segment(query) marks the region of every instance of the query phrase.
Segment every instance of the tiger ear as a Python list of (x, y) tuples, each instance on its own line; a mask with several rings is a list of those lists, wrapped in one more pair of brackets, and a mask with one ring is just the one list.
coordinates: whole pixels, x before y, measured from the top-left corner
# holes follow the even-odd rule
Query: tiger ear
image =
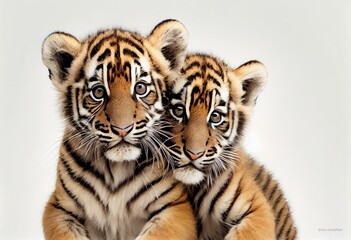
[(235, 94), (239, 95), (241, 103), (252, 108), (255, 104), (258, 96), (264, 88), (267, 81), (267, 72), (265, 66), (261, 62), (255, 61), (250, 61), (234, 69), (230, 70), (228, 75), (230, 79), (238, 89), (233, 90)]
[(61, 32), (55, 32), (51, 34), (44, 40), (42, 48), (42, 60), (44, 64), (49, 70), (49, 76), (55, 86), (58, 86), (67, 80), (67, 76), (70, 69), (73, 61), (77, 56), (79, 52), (81, 44), (79, 40), (72, 36), (68, 34)]
[(169, 62), (169, 68), (172, 70), (179, 71), (184, 63), (186, 53), (186, 49), (188, 44), (188, 33), (184, 25), (178, 21), (169, 19), (171, 20), (166, 20), (160, 23), (155, 27), (147, 38), (147, 39), (154, 48), (160, 50), (165, 59)]

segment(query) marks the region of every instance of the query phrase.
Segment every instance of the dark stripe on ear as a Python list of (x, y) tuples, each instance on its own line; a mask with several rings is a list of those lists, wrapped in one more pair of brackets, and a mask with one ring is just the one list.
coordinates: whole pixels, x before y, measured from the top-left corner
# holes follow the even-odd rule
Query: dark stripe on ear
[(67, 79), (68, 70), (71, 66), (73, 59), (74, 59), (72, 55), (67, 52), (63, 51), (58, 51), (53, 56), (56, 60), (59, 66), (60, 69), (59, 76), (60, 74), (59, 78), (64, 81), (65, 80)]
[[(249, 97), (252, 91), (257, 85), (255, 79), (251, 78), (246, 80), (242, 82), (242, 88), (245, 93), (244, 94), (241, 98), (242, 98), (242, 102), (243, 104), (247, 104), (250, 100), (250, 97)], [(256, 100), (257, 99), (253, 100), (256, 101)]]

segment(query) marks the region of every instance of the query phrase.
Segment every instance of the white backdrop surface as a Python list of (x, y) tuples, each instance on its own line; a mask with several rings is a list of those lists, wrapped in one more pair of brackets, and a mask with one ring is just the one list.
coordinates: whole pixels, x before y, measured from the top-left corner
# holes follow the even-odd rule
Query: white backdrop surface
[(299, 230), (300, 239), (351, 239), (351, 75), (350, 66), (351, 16), (350, 5), (347, 0), (289, 0), (191, 1), (182, 0), (172, 1), (52, 1), (12, 1), (0, 0), (0, 101), (1, 105), (0, 132), (0, 239), (43, 239), (41, 219), (45, 203), (54, 187), (58, 148), (62, 132), (62, 121), (59, 116), (55, 90), (48, 78), (47, 70), (41, 62), (41, 45), (44, 38), (53, 31), (65, 31), (81, 38), (99, 29), (118, 26), (148, 34), (157, 23), (168, 18), (178, 19), (186, 25), (190, 34), (189, 50), (212, 53), (224, 59), (233, 67), (253, 59), (261, 60), (269, 70), (269, 82), (258, 102), (255, 113), (247, 132), (246, 145), (248, 150), (270, 169), (281, 183), (290, 202)]

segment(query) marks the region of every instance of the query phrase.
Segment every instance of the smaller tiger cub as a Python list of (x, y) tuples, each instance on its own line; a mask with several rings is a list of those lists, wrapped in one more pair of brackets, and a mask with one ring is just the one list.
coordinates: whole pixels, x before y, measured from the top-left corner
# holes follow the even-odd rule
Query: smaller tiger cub
[[(192, 204), (198, 219), (197, 228), (199, 239), (254, 240), (276, 239), (276, 222), (281, 220), (276, 218), (271, 205), (261, 187), (250, 170), (251, 161), (240, 143), (246, 123), (249, 118), (259, 94), (266, 83), (267, 75), (265, 67), (259, 61), (251, 61), (237, 68), (232, 69), (218, 59), (208, 55), (200, 54), (195, 54), (186, 56), (185, 65), (181, 71), (181, 76), (174, 82), (169, 95), (169, 110), (166, 117), (171, 125), (172, 138), (166, 142), (173, 157), (174, 175), (180, 181), (188, 185)], [(293, 230), (289, 233), (283, 232), (282, 236), (292, 240)], [(277, 192), (281, 192), (278, 188)]]

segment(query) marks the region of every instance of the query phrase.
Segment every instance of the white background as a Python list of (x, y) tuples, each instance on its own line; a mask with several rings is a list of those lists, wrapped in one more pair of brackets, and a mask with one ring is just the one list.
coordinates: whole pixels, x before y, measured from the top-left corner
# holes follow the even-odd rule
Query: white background
[[(54, 186), (58, 147), (62, 132), (62, 122), (59, 116), (55, 90), (47, 76), (47, 71), (41, 62), (41, 43), (48, 34), (58, 30), (67, 32), (81, 38), (101, 28), (118, 26), (148, 34), (157, 23), (165, 19), (174, 18), (184, 22), (190, 33), (190, 50), (212, 53), (224, 59), (233, 67), (253, 59), (261, 60), (269, 70), (269, 82), (258, 102), (253, 120), (247, 134), (247, 148), (272, 171), (283, 187), (290, 202), (300, 233), (300, 239), (351, 239), (351, 132), (350, 35), (351, 31), (350, 4), (345, 0), (276, 0), (254, 1), (250, 0), (234, 1), (120, 1), (56, 1), (0, 1), (0, 135), (0, 239), (43, 239), (41, 220), (44, 206)], [(323, 231), (336, 228), (341, 231)]]

